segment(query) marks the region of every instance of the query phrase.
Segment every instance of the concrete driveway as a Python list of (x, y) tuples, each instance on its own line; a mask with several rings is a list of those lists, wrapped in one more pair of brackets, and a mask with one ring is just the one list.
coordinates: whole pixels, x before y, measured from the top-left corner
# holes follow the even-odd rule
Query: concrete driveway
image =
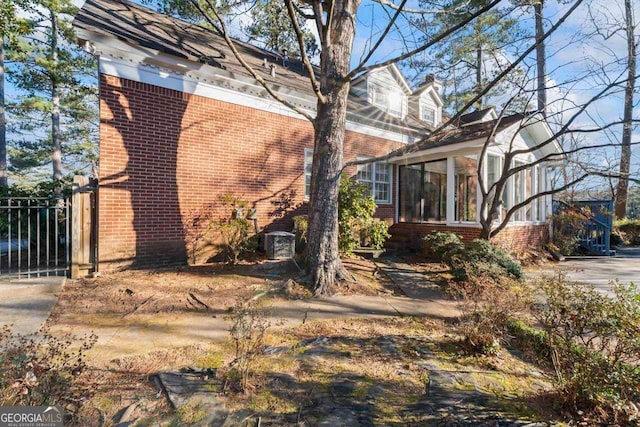
[(547, 269), (535, 272), (532, 276), (535, 277), (547, 273), (561, 271), (565, 272), (569, 280), (582, 282), (591, 284), (598, 289), (604, 292), (609, 292), (608, 282), (616, 279), (624, 283), (632, 282), (640, 286), (640, 247), (619, 248), (615, 257), (584, 257), (568, 258), (567, 261), (558, 263)]
[(65, 281), (65, 277), (55, 276), (51, 276), (33, 279), (9, 280), (0, 280), (0, 325), (12, 325), (13, 333), (26, 334), (32, 334), (38, 331), (49, 316), (53, 307), (57, 301), (58, 295)]

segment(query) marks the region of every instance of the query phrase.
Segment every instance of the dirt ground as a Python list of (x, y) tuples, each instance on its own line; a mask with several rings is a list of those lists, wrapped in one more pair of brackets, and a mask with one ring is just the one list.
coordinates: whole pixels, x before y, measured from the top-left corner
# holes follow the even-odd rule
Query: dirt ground
[[(184, 267), (173, 269), (126, 271), (108, 274), (101, 277), (68, 281), (61, 294), (50, 319), (53, 325), (64, 321), (67, 314), (101, 315), (129, 317), (133, 315), (183, 313), (227, 313), (238, 303), (268, 290), (290, 279), (298, 279), (301, 273), (294, 264), (260, 262), (230, 266), (222, 264)], [(361, 258), (350, 258), (345, 260), (345, 265), (356, 281), (341, 283), (334, 293), (342, 295), (396, 295), (401, 293), (386, 276), (380, 274), (376, 265), (372, 261)], [(313, 295), (304, 285), (297, 285), (290, 293), (289, 298), (307, 298)]]
[[(234, 421), (231, 425), (292, 425), (336, 425), (341, 419), (361, 425), (383, 424), (428, 425), (444, 411), (458, 411), (448, 403), (450, 396), (481, 402), (477, 415), (492, 420), (507, 416), (540, 419), (540, 410), (525, 399), (548, 385), (544, 378), (529, 379), (528, 373), (536, 368), (505, 350), (490, 359), (463, 356), (453, 323), (404, 316), (384, 318), (313, 320), (292, 325), (271, 325), (264, 342), (273, 351), (261, 356), (251, 380), (252, 393), (241, 395), (225, 392), (212, 386), (216, 398)], [(92, 392), (78, 414), (77, 425), (115, 425), (124, 415), (137, 426), (154, 425), (179, 426), (197, 424), (202, 411), (197, 408), (172, 408), (152, 379), (158, 372), (185, 369), (223, 369), (235, 358), (228, 327), (238, 303), (258, 296), (267, 303), (310, 298), (311, 291), (298, 282), (282, 287), (290, 279), (300, 279), (300, 271), (294, 263), (257, 262), (237, 266), (211, 265), (162, 270), (121, 272), (93, 278), (67, 282), (47, 324), (53, 333), (83, 335), (94, 331), (99, 341), (89, 353), (88, 368), (81, 381)], [(402, 297), (402, 293), (371, 260), (352, 258), (344, 262), (355, 280), (341, 285), (335, 292), (348, 296)], [(446, 271), (444, 266), (415, 259), (413, 265), (431, 280), (441, 280)], [(429, 384), (436, 384), (438, 372), (458, 372), (446, 378), (442, 405), (434, 407), (435, 395), (429, 396)]]

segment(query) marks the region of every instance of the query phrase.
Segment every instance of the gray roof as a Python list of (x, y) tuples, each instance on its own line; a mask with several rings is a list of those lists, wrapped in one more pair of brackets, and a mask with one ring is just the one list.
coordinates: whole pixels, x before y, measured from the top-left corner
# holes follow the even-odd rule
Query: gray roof
[[(223, 38), (212, 29), (180, 20), (125, 0), (87, 0), (78, 13), (73, 22), (75, 28), (113, 37), (128, 43), (152, 49), (181, 58), (210, 65), (240, 75), (251, 77), (250, 73), (239, 63)], [(289, 58), (287, 67), (283, 67), (283, 59), (281, 55), (238, 40), (234, 40), (240, 54), (265, 81), (313, 95), (308, 75), (301, 61), (294, 58)], [(385, 128), (396, 126), (412, 129), (407, 133), (415, 135), (422, 134), (428, 128), (390, 115), (376, 107), (351, 95), (348, 107), (352, 119), (355, 113), (377, 122), (377, 126)], [(271, 77), (269, 68), (263, 66), (265, 57), (269, 63), (277, 64), (276, 77)]]
[(532, 114), (517, 113), (512, 115), (503, 117), (458, 128), (448, 128), (427, 137), (421, 140), (409, 145), (395, 151), (394, 155), (400, 156), (404, 154), (463, 142), (476, 140), (489, 137), (493, 132), (497, 133), (526, 118)]
[(474, 111), (460, 116), (457, 121), (462, 127), (463, 125), (476, 122), (485, 118), (485, 116), (495, 109), (494, 107), (488, 107), (483, 109)]

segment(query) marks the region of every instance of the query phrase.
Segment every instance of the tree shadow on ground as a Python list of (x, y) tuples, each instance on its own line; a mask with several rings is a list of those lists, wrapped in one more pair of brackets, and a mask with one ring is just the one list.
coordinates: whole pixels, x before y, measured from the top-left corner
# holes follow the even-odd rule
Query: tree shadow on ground
[[(424, 340), (405, 335), (386, 335), (368, 338), (345, 336), (335, 336), (305, 340), (277, 357), (293, 358), (298, 368), (292, 372), (264, 371), (256, 381), (261, 384), (248, 404), (252, 410), (241, 409), (230, 415), (237, 421), (245, 419), (248, 426), (259, 417), (263, 425), (337, 425), (370, 426), (376, 425), (509, 426), (523, 425), (520, 409), (527, 401), (521, 397), (499, 397), (475, 387), (471, 376), (463, 371), (446, 371), (424, 362), (432, 357), (432, 350), (424, 348), (424, 352), (416, 354), (416, 349), (424, 345)], [(273, 362), (276, 367), (285, 362)]]

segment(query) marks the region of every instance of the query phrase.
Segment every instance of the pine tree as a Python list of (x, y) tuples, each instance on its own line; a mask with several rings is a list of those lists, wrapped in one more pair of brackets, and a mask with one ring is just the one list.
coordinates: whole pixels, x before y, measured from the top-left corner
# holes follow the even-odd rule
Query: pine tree
[[(507, 52), (517, 50), (519, 44), (524, 38), (526, 32), (516, 19), (510, 15), (511, 9), (495, 9), (484, 14), (430, 51), (428, 57), (421, 61), (414, 62), (413, 67), (422, 75), (427, 71), (434, 73), (443, 80), (445, 108), (456, 111), (464, 105), (476, 95), (482, 92), (487, 82), (492, 80), (508, 63)], [(422, 30), (428, 39), (430, 34), (436, 34), (444, 28), (450, 27), (467, 18), (470, 10), (483, 5), (483, 0), (472, 1), (474, 7), (469, 7), (467, 0), (449, 0), (444, 6), (448, 13), (434, 15), (431, 19), (414, 19), (414, 25)], [(508, 95), (518, 88), (521, 78), (521, 71), (515, 71), (509, 78), (502, 81), (478, 101), (475, 106), (479, 109), (488, 104), (496, 97), (512, 98)], [(510, 109), (523, 108), (511, 101)]]
[[(299, 56), (300, 52), (299, 45), (285, 4), (281, 1), (259, 0), (251, 11), (251, 19), (249, 24), (244, 27), (244, 31), (248, 34), (250, 41), (256, 41), (261, 44), (267, 49), (276, 52), (282, 52), (286, 50), (289, 54)], [(304, 30), (305, 49), (309, 56), (313, 56), (318, 53), (318, 49), (314, 35), (309, 30)], [(300, 28), (304, 29), (306, 20), (302, 17), (298, 15), (298, 24)]]
[(5, 87), (5, 73), (7, 58), (6, 52), (17, 48), (19, 37), (26, 34), (30, 31), (30, 26), (28, 21), (19, 17), (18, 12), (21, 7), (25, 7), (26, 1), (20, 0), (4, 1), (0, 6), (0, 187), (5, 187), (8, 185), (7, 166), (7, 123), (6, 110)]
[(21, 136), (11, 144), (10, 151), (11, 159), (10, 170), (19, 176), (27, 173), (33, 178), (33, 169), (51, 163), (53, 181), (63, 179), (63, 152), (68, 171), (85, 167), (96, 161), (97, 95), (95, 80), (95, 60), (75, 45), (75, 35), (69, 19), (77, 10), (69, 0), (34, 0), (28, 10), (33, 31), (23, 42), (20, 49), (16, 50), (12, 58), (16, 63), (9, 75), (9, 79), (21, 93), (15, 104), (11, 106), (12, 117), (15, 121), (14, 131)]

